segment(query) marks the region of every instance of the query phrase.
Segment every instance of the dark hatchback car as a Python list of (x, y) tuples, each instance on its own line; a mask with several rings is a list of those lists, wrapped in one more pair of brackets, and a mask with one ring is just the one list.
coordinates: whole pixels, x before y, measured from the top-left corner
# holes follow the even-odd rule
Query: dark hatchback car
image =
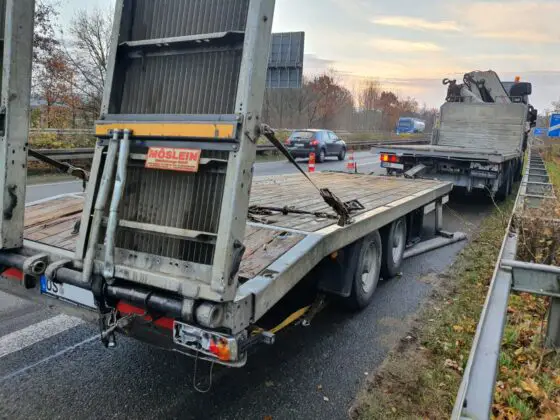
[(337, 136), (334, 132), (326, 130), (295, 130), (285, 142), (286, 147), (294, 158), (308, 158), (310, 153), (315, 153), (317, 163), (323, 162), (328, 156), (336, 157), (341, 161), (345, 159), (346, 155), (347, 147), (345, 142)]

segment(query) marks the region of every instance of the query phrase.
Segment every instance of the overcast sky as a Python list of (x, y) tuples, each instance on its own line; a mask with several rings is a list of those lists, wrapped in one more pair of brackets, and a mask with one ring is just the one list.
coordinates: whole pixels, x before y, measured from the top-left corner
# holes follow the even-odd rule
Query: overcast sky
[[(334, 67), (352, 89), (364, 78), (376, 78), (403, 96), (413, 96), (431, 106), (440, 106), (444, 99), (445, 90), (440, 81), (445, 77), (461, 78), (466, 71), (492, 69), (497, 71), (503, 80), (512, 80), (518, 74), (523, 80), (533, 82), (533, 104), (541, 110), (550, 107), (552, 101), (560, 99), (560, 0), (488, 0), (484, 1), (458, 0), (288, 0), (277, 0), (274, 31), (306, 31), (306, 72), (311, 73)], [(62, 18), (69, 20), (75, 7), (91, 7), (110, 4), (115, 0), (61, 0), (64, 4)]]

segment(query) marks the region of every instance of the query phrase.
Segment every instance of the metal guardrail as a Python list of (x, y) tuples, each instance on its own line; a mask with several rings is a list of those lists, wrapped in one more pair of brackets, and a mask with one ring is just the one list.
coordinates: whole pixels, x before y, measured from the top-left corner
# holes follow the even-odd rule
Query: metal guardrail
[[(36, 151), (47, 156), (63, 160), (83, 160), (92, 159), (94, 154), (94, 148), (76, 148), (74, 149), (41, 149)], [(426, 144), (430, 142), (430, 140), (426, 138), (422, 138), (418, 139), (410, 139), (394, 141), (384, 140), (378, 140), (355, 142), (347, 143), (348, 148), (358, 149), (391, 144)], [(257, 145), (257, 153), (262, 154), (268, 152), (275, 152), (278, 150), (272, 145)], [(32, 161), (37, 160), (30, 157), (29, 160)]]
[(32, 134), (49, 134), (66, 135), (70, 136), (75, 135), (89, 135), (94, 136), (94, 129), (70, 129), (48, 128), (30, 128), (29, 133)]
[(560, 267), (516, 261), (518, 241), (518, 231), (514, 222), (515, 216), (526, 208), (540, 207), (545, 200), (556, 199), (553, 186), (550, 181), (542, 158), (530, 148), (529, 153), (529, 165), (522, 181), (513, 213), (508, 226), (483, 309), (462, 381), (459, 389), (451, 419), (490, 419), (499, 362), (499, 356), (503, 333), (507, 319), (508, 298), (511, 292), (526, 292), (538, 295), (552, 297), (549, 311), (546, 344), (551, 347), (560, 347)]

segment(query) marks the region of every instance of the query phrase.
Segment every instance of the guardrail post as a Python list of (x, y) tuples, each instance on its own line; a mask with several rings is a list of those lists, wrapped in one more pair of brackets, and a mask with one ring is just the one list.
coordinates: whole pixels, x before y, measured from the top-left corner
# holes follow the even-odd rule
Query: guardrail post
[(440, 198), (436, 200), (435, 205), (435, 229), (436, 233), (442, 231), (443, 227), (443, 200), (444, 199)]
[[(545, 345), (550, 348), (560, 348), (560, 298), (551, 298), (551, 302), (548, 315), (548, 321), (547, 332), (545, 341)], [(560, 283), (560, 278), (558, 280)]]

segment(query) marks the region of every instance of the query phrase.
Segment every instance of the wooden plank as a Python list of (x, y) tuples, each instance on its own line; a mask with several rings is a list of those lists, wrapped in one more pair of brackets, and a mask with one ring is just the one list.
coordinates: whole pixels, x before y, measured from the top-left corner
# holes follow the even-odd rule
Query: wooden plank
[(26, 213), (29, 217), (33, 217), (46, 211), (51, 211), (55, 209), (64, 209), (64, 207), (70, 204), (77, 203), (81, 203), (85, 200), (81, 197), (76, 197), (64, 197), (55, 199), (51, 201), (47, 201), (30, 206), (26, 207)]
[(24, 236), (40, 232), (44, 232), (51, 227), (65, 222), (70, 222), (73, 224), (81, 218), (81, 214), (75, 214), (60, 218), (54, 219), (45, 223), (32, 226), (25, 228), (24, 232)]
[(304, 235), (278, 231), (273, 231), (269, 229), (263, 229), (269, 231), (265, 234), (259, 235), (260, 242), (252, 241), (251, 246), (251, 253), (247, 254), (243, 259), (240, 268), (240, 276), (249, 279), (254, 277), (306, 237)]
[(65, 201), (61, 202), (57, 201), (53, 203), (48, 202), (40, 204), (40, 208), (34, 208), (35, 206), (26, 209), (25, 216), (25, 228), (62, 218), (68, 215), (82, 213), (84, 200), (80, 198), (75, 198), (71, 201)]
[(67, 229), (62, 231), (55, 235), (52, 235), (40, 241), (45, 244), (60, 247), (60, 244), (65, 243), (69, 241), (75, 243), (78, 238), (78, 234), (72, 234), (73, 229)]

